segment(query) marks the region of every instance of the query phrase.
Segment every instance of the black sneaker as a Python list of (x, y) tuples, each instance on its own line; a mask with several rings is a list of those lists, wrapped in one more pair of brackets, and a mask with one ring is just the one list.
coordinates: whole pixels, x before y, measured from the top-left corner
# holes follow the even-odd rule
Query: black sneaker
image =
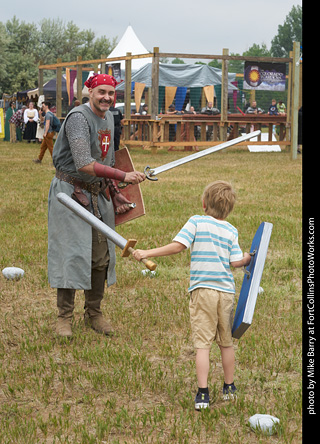
[(232, 399), (236, 399), (237, 395), (237, 389), (233, 383), (231, 384), (224, 384), (223, 389), (223, 399), (226, 400)]
[(209, 406), (210, 401), (209, 394), (203, 393), (198, 392), (195, 399), (195, 409), (198, 410), (202, 409), (203, 408), (208, 408)]

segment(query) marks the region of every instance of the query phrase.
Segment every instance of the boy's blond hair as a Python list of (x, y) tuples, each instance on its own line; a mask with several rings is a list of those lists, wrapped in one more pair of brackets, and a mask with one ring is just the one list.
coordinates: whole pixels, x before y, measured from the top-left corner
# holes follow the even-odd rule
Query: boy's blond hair
[(202, 199), (205, 207), (205, 213), (217, 219), (225, 219), (230, 214), (233, 209), (235, 203), (236, 197), (235, 191), (233, 189), (231, 184), (225, 181), (219, 180), (209, 184), (205, 189), (203, 193)]

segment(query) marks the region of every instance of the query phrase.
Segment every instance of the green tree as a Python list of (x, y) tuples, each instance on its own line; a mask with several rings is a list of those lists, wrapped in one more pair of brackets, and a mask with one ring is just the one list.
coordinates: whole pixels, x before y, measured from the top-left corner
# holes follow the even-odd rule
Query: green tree
[(4, 52), (4, 61), (2, 61), (5, 70), (5, 74), (1, 84), (1, 90), (6, 93), (10, 93), (27, 89), (34, 87), (38, 75), (38, 71), (35, 58), (38, 35), (35, 25), (21, 22), (15, 17), (11, 21), (7, 21), (5, 28), (5, 40), (6, 44)]
[(273, 39), (271, 43), (271, 52), (274, 57), (288, 57), (290, 51), (292, 51), (294, 41), (300, 42), (302, 46), (302, 9), (300, 5), (296, 5), (298, 6), (293, 6), (290, 12), (286, 17), (284, 24), (278, 26), (278, 33)]
[[(21, 21), (14, 16), (12, 20), (7, 21), (5, 25), (0, 22), (0, 93), (11, 93), (37, 87), (38, 78), (38, 65), (41, 60), (45, 64), (51, 64), (56, 63), (58, 57), (64, 62), (75, 61), (78, 56), (82, 56), (83, 60), (98, 59), (103, 55), (108, 56), (116, 44), (116, 39), (109, 40), (105, 35), (97, 39), (93, 30), (82, 30), (71, 21), (66, 24), (60, 19), (43, 19), (38, 25)], [(56, 75), (52, 70), (44, 71), (44, 82)]]

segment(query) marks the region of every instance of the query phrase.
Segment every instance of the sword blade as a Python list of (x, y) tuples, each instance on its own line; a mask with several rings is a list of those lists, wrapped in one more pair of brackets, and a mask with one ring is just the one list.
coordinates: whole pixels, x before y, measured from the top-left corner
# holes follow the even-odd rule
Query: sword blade
[(123, 250), (127, 244), (127, 240), (100, 220), (95, 216), (79, 204), (66, 194), (62, 192), (57, 194), (57, 199), (65, 206), (94, 228)]
[(145, 173), (148, 179), (153, 180), (158, 180), (155, 176), (161, 173), (177, 167), (210, 154), (217, 151), (221, 150), (244, 141), (255, 137), (261, 134), (260, 130), (244, 135), (218, 145), (211, 147), (207, 149), (185, 157), (171, 162), (167, 164), (151, 169), (148, 165), (145, 169)]

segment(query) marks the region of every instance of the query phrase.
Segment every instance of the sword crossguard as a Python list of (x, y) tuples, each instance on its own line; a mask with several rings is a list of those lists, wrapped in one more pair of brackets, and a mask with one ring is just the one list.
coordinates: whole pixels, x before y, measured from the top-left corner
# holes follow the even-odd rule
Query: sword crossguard
[(154, 170), (153, 170), (148, 166), (146, 166), (144, 170), (144, 174), (146, 175), (147, 179), (151, 180), (152, 181), (158, 181), (158, 178), (154, 176), (153, 177)]

